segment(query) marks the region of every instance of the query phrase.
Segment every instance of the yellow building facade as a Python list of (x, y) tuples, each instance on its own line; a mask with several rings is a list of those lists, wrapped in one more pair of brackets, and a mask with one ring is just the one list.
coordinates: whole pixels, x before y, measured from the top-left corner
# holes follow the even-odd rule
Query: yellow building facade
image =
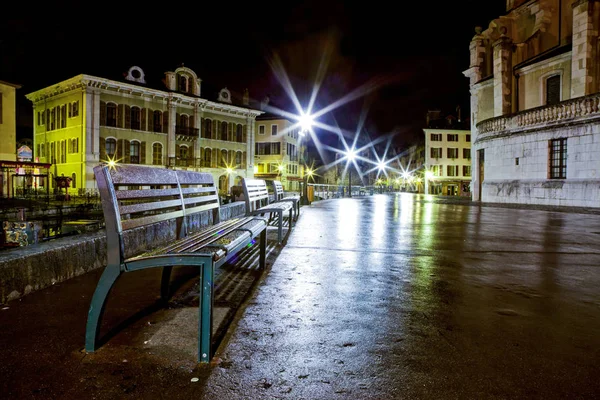
[(247, 104), (233, 104), (230, 91), (223, 87), (215, 101), (201, 97), (201, 81), (193, 70), (183, 66), (169, 72), (155, 85), (150, 84), (142, 69), (135, 66), (129, 69), (123, 80), (114, 80), (88, 75), (80, 75), (25, 95), (34, 105), (34, 153), (37, 161), (52, 164), (50, 184), (55, 186), (56, 178), (65, 177), (71, 178), (69, 193), (82, 194), (95, 190), (94, 167), (100, 163), (111, 161), (203, 171), (212, 173), (222, 193), (228, 193), (231, 186), (242, 177), (252, 177), (254, 172), (254, 120), (264, 112), (250, 108)]

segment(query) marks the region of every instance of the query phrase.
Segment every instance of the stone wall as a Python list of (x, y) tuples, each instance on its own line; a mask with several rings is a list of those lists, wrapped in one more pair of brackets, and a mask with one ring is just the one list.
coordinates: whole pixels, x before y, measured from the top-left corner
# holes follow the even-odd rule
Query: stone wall
[[(4, 251), (0, 253), (0, 304), (14, 300), (35, 291), (83, 274), (106, 265), (106, 235), (105, 230), (97, 232), (62, 238), (34, 245)], [(174, 224), (166, 223), (132, 230), (125, 238), (130, 250), (126, 256), (131, 256), (140, 251), (161, 245), (175, 238)], [(220, 219), (224, 220), (245, 214), (245, 202), (236, 202), (220, 206)], [(189, 221), (190, 225), (197, 230), (209, 226), (212, 222), (212, 215), (208, 211)]]

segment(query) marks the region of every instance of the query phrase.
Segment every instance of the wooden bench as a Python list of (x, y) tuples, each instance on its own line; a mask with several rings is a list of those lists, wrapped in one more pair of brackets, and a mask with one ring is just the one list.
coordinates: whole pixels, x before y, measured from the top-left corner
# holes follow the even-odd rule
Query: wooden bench
[(274, 203), (283, 202), (287, 201), (292, 202), (294, 211), (294, 220), (297, 220), (300, 212), (300, 195), (293, 195), (289, 196), (285, 195), (284, 190), (282, 183), (278, 180), (272, 180), (271, 183), (273, 189)]
[[(85, 348), (86, 352), (94, 352), (98, 346), (98, 337), (105, 304), (112, 287), (121, 274), (149, 268), (162, 267), (161, 298), (167, 300), (172, 266), (198, 266), (200, 274), (198, 362), (210, 362), (212, 337), (213, 283), (214, 270), (245, 248), (256, 244), (255, 238), (259, 237), (259, 267), (265, 269), (267, 217), (246, 216), (220, 221), (219, 215), (220, 205), (217, 189), (212, 174), (136, 165), (124, 165), (110, 168), (104, 164), (94, 168), (105, 220), (107, 244), (107, 264), (95, 290), (89, 309), (86, 329)], [(146, 232), (144, 228), (160, 233), (168, 244), (155, 248), (143, 248), (152, 244), (141, 245), (139, 250), (133, 247), (139, 242), (144, 242)]]
[(242, 184), (247, 216), (260, 216), (269, 215), (269, 223), (273, 222), (277, 224), (278, 230), (278, 243), (283, 244), (283, 226), (285, 217), (284, 213), (288, 213), (288, 236), (291, 231), (293, 224), (293, 205), (291, 202), (271, 203), (266, 181), (261, 179), (247, 178), (242, 178)]

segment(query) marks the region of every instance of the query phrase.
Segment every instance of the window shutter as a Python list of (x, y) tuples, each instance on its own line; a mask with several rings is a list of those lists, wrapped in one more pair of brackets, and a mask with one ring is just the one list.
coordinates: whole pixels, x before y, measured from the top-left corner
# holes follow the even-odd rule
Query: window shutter
[(205, 122), (205, 118), (202, 117), (201, 119), (200, 128), (200, 137), (204, 138), (205, 137), (206, 127)]
[(131, 108), (129, 105), (125, 105), (124, 108), (124, 128), (127, 129), (131, 129)]
[(190, 165), (193, 165), (194, 153), (194, 146), (189, 146), (188, 149), (188, 157), (191, 161), (192, 160)]
[(105, 138), (101, 137), (100, 136), (99, 142), (100, 150), (100, 162), (105, 161), (107, 160), (106, 149), (106, 142)]
[(219, 150), (215, 148), (216, 149), (212, 149), (211, 166), (212, 167), (217, 167), (218, 165), (219, 154)]
[(229, 150), (228, 159), (228, 165), (229, 165), (235, 168), (235, 151), (233, 150)]
[(140, 145), (140, 164), (146, 164), (146, 142), (142, 141)]
[(169, 119), (169, 115), (168, 111), (164, 111), (166, 112), (163, 112), (163, 118), (162, 123), (163, 121), (162, 128), (162, 132), (164, 133), (168, 133)]
[(148, 130), (146, 128), (146, 108), (142, 108), (141, 111), (141, 121), (140, 130), (144, 131)]
[(241, 168), (244, 169), (248, 168), (247, 167), (246, 158), (247, 156), (247, 152), (245, 150), (242, 155), (242, 164)]
[(116, 160), (117, 160), (120, 162), (124, 161), (123, 158), (123, 139), (118, 139), (117, 142), (116, 150), (115, 155)]
[(188, 125), (190, 128), (194, 128), (195, 126), (195, 117), (193, 113), (190, 117), (189, 115), (189, 120)]
[(243, 133), (242, 135), (243, 139), (243, 143), (246, 143), (247, 141), (247, 125), (244, 125), (243, 128)]
[(100, 103), (100, 126), (105, 126), (106, 124), (106, 103), (102, 101)]
[(558, 104), (560, 101), (560, 86), (561, 80), (560, 75), (556, 75), (549, 77), (546, 81), (546, 105)]
[(182, 126), (183, 124), (181, 122), (181, 114), (177, 113), (176, 114), (176, 126)]
[(230, 122), (228, 125), (228, 129), (227, 140), (229, 141), (233, 141), (233, 123)]
[(212, 128), (212, 133), (211, 138), (213, 139), (217, 139), (219, 138), (218, 131), (219, 133), (220, 122), (215, 119), (213, 119)]
[(131, 151), (130, 145), (131, 145), (130, 141), (125, 139), (124, 141), (123, 139), (124, 149), (123, 147), (124, 155), (124, 162), (126, 163), (130, 163), (130, 149)]
[(71, 118), (72, 116), (72, 103), (69, 103), (68, 106), (68, 117)]

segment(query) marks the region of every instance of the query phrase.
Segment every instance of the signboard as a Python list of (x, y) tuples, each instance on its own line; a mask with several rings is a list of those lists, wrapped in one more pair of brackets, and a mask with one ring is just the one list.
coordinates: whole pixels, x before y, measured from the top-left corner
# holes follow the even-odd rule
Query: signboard
[(17, 157), (18, 161), (31, 161), (33, 156), (32, 151), (33, 150), (26, 145), (22, 145), (17, 151)]

